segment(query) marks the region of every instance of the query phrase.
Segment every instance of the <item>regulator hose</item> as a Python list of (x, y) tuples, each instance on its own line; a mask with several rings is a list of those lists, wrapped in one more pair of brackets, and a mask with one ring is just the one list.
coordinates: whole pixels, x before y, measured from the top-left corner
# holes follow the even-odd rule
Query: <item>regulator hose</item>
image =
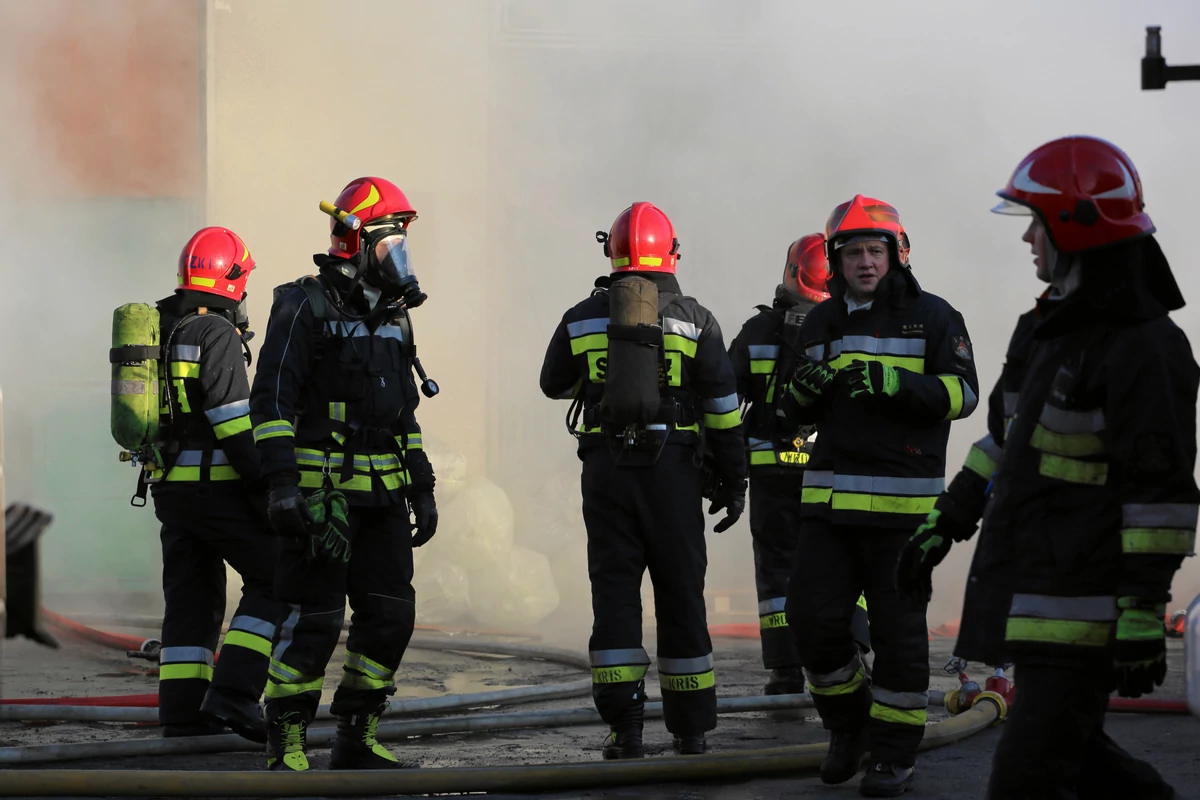
[[(698, 756), (487, 767), (362, 771), (312, 771), (305, 773), (112, 770), (6, 770), (0, 796), (24, 796), (251, 797), (366, 796), (482, 792), (548, 792), (623, 785), (684, 781), (701, 782), (810, 771), (819, 768), (828, 745), (812, 745), (715, 753)], [(998, 718), (999, 708), (992, 702), (981, 702), (962, 714), (927, 726), (921, 750), (927, 750), (961, 740), (988, 727)]]

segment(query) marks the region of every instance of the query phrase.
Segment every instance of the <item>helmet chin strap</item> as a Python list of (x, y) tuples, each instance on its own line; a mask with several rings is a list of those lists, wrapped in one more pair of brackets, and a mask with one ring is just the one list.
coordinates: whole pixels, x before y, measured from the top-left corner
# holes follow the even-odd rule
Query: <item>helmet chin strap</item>
[(1078, 289), (1081, 281), (1080, 258), (1076, 255), (1060, 253), (1053, 245), (1047, 242), (1047, 254), (1052, 262), (1051, 279), (1049, 293), (1050, 297), (1060, 299), (1067, 297)]

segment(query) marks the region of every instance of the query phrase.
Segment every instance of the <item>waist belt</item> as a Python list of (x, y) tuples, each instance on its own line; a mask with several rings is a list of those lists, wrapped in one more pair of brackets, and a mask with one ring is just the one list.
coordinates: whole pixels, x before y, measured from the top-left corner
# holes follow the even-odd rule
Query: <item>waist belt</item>
[[(694, 409), (675, 400), (672, 400), (663, 404), (653, 423), (641, 427), (647, 430), (668, 430), (671, 425), (677, 430), (696, 426), (699, 421)], [(599, 404), (585, 406), (581, 419), (584, 427), (594, 429), (604, 429), (606, 433), (617, 434), (621, 432), (613, 430), (611, 425), (602, 420)]]

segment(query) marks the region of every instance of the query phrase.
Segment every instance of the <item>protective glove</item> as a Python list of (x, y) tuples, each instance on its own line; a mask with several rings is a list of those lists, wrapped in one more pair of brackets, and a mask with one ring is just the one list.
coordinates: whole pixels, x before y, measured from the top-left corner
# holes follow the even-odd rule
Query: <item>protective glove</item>
[(935, 508), (912, 535), (900, 553), (895, 570), (895, 583), (897, 591), (902, 597), (918, 603), (928, 603), (932, 595), (932, 571), (943, 560), (950, 550), (953, 542), (967, 539), (974, 533), (975, 523), (968, 524), (947, 515)]
[(438, 521), (438, 513), (433, 492), (421, 492), (411, 498), (410, 504), (415, 520), (416, 533), (412, 536), (412, 547), (420, 547), (431, 540), (436, 533)]
[(271, 489), (268, 496), (267, 513), (270, 524), (277, 535), (290, 538), (301, 539), (309, 535), (309, 528), (313, 520), (305, 497), (297, 486), (279, 486)]
[(707, 513), (712, 516), (722, 509), (726, 509), (726, 516), (714, 526), (714, 532), (721, 533), (733, 526), (745, 511), (747, 484), (747, 478), (734, 478), (720, 477), (712, 494), (712, 502)]
[(312, 494), (308, 499), (308, 508), (313, 521), (310, 528), (308, 561), (324, 561), (349, 563), (351, 548), (349, 536), (349, 506), (344, 494), (339, 491), (322, 489)]
[(1122, 609), (1115, 625), (1113, 688), (1123, 697), (1136, 697), (1152, 693), (1155, 687), (1163, 684), (1167, 669), (1165, 631), (1163, 621), (1166, 606), (1152, 608), (1138, 607), (1138, 598), (1126, 597), (1119, 599), (1118, 606)]
[(790, 392), (798, 403), (805, 406), (810, 405), (818, 401), (837, 375), (836, 371), (824, 363), (816, 360), (807, 355), (802, 357), (789, 382)]
[(867, 362), (855, 361), (841, 370), (847, 379), (851, 398), (856, 398), (861, 396), (892, 397), (900, 390), (900, 376), (897, 369), (876, 361)]

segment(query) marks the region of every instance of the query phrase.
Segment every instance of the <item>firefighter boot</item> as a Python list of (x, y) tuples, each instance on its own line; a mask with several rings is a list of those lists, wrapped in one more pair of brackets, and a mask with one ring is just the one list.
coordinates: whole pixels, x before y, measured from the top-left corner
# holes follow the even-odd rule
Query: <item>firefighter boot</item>
[(268, 727), (267, 756), (267, 765), (269, 770), (305, 771), (309, 769), (309, 764), (305, 750), (307, 729), (309, 721), (300, 711), (287, 711), (270, 720)]
[(267, 727), (258, 703), (248, 698), (237, 697), (210, 687), (201, 706), (201, 712), (228, 726), (231, 730), (244, 738), (257, 743), (266, 743), (268, 739)]
[(853, 732), (832, 732), (827, 754), (821, 765), (821, 781), (826, 784), (841, 784), (851, 779), (859, 770), (866, 752), (866, 732), (865, 727)]
[(612, 726), (603, 746), (603, 759), (608, 760), (639, 758), (644, 758), (643, 737), (643, 724), (640, 720), (636, 722), (627, 722)]
[(769, 696), (776, 695), (801, 694), (805, 689), (805, 679), (802, 669), (797, 667), (772, 668), (769, 680), (765, 686), (764, 693)]
[(676, 752), (680, 755), (696, 755), (703, 754), (706, 750), (706, 741), (704, 732), (697, 734), (692, 734), (678, 735), (674, 736), (673, 745)]
[(339, 770), (383, 769), (406, 769), (417, 768), (421, 765), (415, 761), (403, 761), (398, 759), (377, 741), (376, 732), (380, 718), (388, 706), (386, 700), (369, 711), (363, 711), (339, 717), (337, 735), (331, 752), (330, 769)]
[(914, 768), (890, 764), (876, 763), (869, 767), (861, 781), (859, 789), (862, 796), (871, 797), (896, 797), (912, 790), (914, 778)]

